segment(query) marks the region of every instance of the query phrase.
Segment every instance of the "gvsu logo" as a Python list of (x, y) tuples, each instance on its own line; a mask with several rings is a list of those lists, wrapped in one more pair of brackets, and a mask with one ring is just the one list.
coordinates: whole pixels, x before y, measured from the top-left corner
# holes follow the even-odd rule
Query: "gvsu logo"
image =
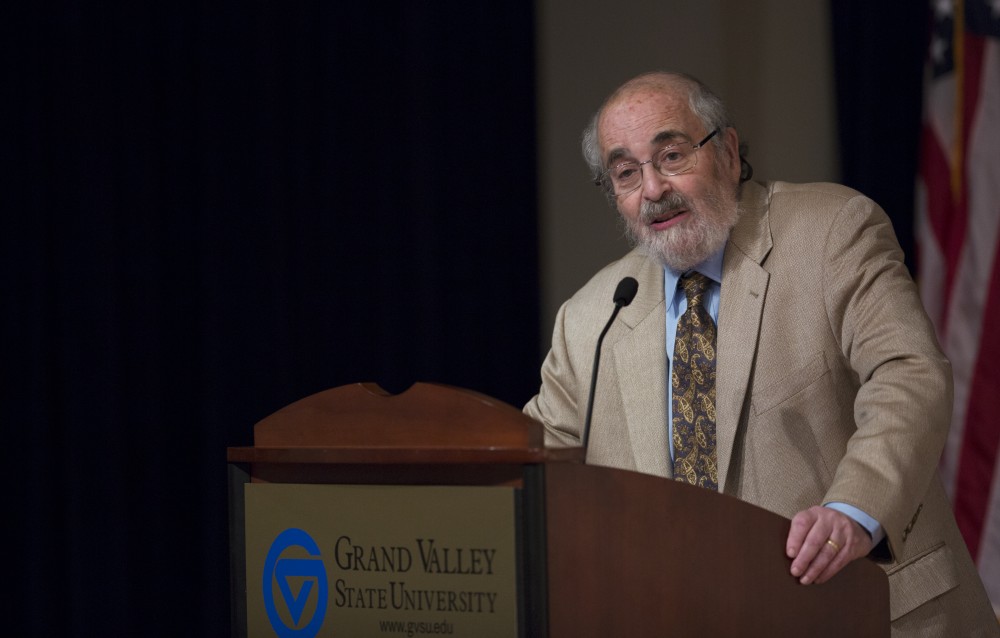
[(263, 596), (265, 608), (271, 625), (279, 638), (313, 638), (321, 628), (326, 614), (328, 597), (328, 586), (327, 577), (318, 546), (306, 532), (300, 529), (290, 528), (279, 534), (270, 547), (264, 566), (263, 581)]

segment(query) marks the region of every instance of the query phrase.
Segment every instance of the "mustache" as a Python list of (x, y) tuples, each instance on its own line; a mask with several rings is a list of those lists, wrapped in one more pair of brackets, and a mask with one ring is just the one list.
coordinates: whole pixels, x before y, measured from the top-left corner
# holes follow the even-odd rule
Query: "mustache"
[(656, 218), (671, 210), (682, 208), (692, 209), (687, 199), (680, 192), (671, 192), (656, 202), (648, 201), (643, 201), (641, 205), (639, 218), (641, 222), (649, 224)]

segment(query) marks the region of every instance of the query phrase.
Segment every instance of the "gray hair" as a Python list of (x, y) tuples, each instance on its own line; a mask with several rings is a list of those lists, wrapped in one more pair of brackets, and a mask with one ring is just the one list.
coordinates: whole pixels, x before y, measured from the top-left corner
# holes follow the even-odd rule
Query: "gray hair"
[[(627, 82), (610, 95), (591, 119), (582, 136), (582, 149), (584, 157), (594, 179), (599, 179), (605, 168), (598, 139), (598, 126), (599, 120), (607, 106), (622, 96), (640, 88), (649, 88), (665, 91), (680, 89), (687, 92), (689, 107), (708, 132), (717, 129), (721, 132), (734, 125), (725, 103), (708, 86), (692, 76), (676, 72), (654, 72), (641, 75)], [(747, 181), (752, 177), (753, 170), (746, 158), (749, 151), (748, 145), (742, 141), (739, 146), (739, 154), (741, 165), (740, 182)], [(720, 151), (725, 149), (725, 135), (715, 135), (711, 141)]]

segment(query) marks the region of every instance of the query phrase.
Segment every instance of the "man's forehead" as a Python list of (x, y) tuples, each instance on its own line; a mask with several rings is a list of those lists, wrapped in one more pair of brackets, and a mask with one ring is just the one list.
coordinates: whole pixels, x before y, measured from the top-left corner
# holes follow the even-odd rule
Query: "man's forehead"
[(622, 96), (604, 109), (598, 123), (598, 137), (603, 156), (607, 159), (624, 156), (645, 147), (661, 145), (673, 141), (690, 141), (699, 126), (699, 121), (686, 101), (670, 95), (649, 93), (632, 96)]

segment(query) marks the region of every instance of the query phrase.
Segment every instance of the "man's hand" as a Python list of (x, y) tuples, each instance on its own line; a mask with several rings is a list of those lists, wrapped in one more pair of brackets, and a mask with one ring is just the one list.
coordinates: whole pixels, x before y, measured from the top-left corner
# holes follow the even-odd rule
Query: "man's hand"
[(786, 544), (786, 554), (792, 559), (791, 574), (805, 584), (826, 582), (851, 561), (867, 555), (872, 550), (872, 541), (867, 531), (851, 518), (840, 512), (823, 506), (815, 506), (794, 515)]

